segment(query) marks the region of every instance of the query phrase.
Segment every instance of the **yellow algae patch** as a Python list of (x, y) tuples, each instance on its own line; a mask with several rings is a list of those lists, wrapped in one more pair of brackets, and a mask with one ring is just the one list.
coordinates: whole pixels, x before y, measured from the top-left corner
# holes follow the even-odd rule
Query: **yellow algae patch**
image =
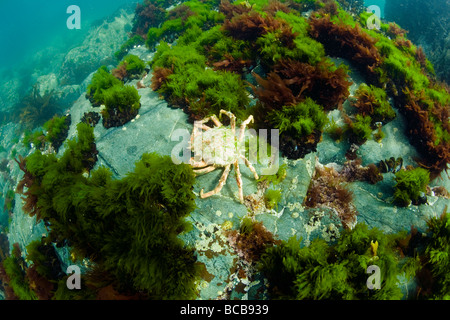
[(222, 225), (222, 230), (226, 231), (232, 229), (233, 225), (233, 223), (229, 220), (225, 221)]

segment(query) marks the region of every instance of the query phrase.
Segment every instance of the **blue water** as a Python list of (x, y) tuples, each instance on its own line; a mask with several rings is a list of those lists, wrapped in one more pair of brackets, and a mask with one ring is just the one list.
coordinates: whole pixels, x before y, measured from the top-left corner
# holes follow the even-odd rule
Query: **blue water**
[[(128, 3), (136, 3), (136, 0), (98, 0), (94, 1), (84, 0), (48, 0), (32, 1), (28, 0), (10, 1), (1, 0), (0, 5), (0, 19), (2, 27), (0, 29), (0, 42), (2, 46), (0, 53), (0, 62), (2, 66), (20, 63), (26, 57), (50, 45), (62, 48), (69, 46), (80, 40), (80, 38), (89, 28), (92, 22), (105, 17), (113, 13), (120, 7)], [(75, 29), (69, 30), (65, 24), (70, 15), (66, 11), (69, 5), (76, 5), (80, 7), (81, 13), (81, 29)]]
[[(1, 25), (0, 32), (0, 83), (16, 77), (23, 75), (21, 80), (24, 88), (32, 83), (27, 83), (27, 77), (22, 74), (31, 73), (38, 74), (47, 72), (57, 60), (58, 54), (62, 54), (68, 51), (73, 47), (80, 44), (92, 25), (101, 20), (111, 15), (120, 8), (128, 4), (134, 4), (141, 1), (135, 0), (41, 0), (37, 1), (27, 0), (18, 0), (14, 1), (0, 0), (0, 21)], [(69, 5), (76, 5), (80, 8), (81, 18), (81, 29), (68, 29), (66, 23), (71, 14), (66, 12)], [(6, 106), (0, 105), (0, 109)]]
[(365, 6), (368, 7), (372, 5), (375, 5), (379, 7), (381, 12), (381, 14), (380, 18), (384, 18), (384, 9), (386, 0), (365, 0), (364, 3)]

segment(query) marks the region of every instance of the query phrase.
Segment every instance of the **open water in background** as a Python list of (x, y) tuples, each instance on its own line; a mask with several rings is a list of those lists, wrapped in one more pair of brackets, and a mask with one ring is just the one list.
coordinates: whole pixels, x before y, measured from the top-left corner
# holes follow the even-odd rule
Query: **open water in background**
[[(80, 44), (88, 32), (90, 27), (99, 23), (122, 7), (129, 5), (134, 7), (138, 0), (43, 0), (36, 1), (29, 0), (0, 0), (0, 84), (15, 78), (21, 85), (16, 89), (25, 94), (33, 84), (36, 77), (52, 71), (60, 63), (63, 56), (72, 48)], [(66, 23), (71, 14), (66, 12), (69, 5), (77, 5), (81, 12), (81, 29), (68, 29)], [(0, 105), (0, 110), (8, 106)]]

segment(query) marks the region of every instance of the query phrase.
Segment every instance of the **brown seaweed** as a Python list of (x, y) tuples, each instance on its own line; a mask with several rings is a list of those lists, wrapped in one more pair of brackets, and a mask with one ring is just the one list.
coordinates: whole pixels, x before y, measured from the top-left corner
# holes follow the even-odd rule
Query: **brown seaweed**
[(311, 27), (310, 34), (315, 39), (323, 44), (328, 55), (341, 57), (351, 61), (363, 72), (370, 76), (367, 80), (374, 80), (376, 76), (374, 69), (381, 65), (381, 57), (375, 45), (376, 40), (363, 31), (357, 23), (354, 27), (345, 24), (332, 22), (329, 15), (321, 18), (311, 17), (309, 21)]
[(344, 228), (351, 229), (356, 220), (357, 211), (352, 203), (353, 197), (352, 192), (345, 187), (344, 181), (335, 169), (320, 166), (316, 166), (316, 170), (313, 178), (310, 183), (304, 203), (307, 207), (314, 208), (326, 207), (335, 210)]

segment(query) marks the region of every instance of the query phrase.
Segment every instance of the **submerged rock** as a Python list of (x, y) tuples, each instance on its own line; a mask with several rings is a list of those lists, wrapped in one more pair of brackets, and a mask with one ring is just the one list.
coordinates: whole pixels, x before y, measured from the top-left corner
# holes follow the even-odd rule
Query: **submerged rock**
[(127, 39), (128, 35), (126, 30), (130, 29), (134, 14), (125, 10), (121, 10), (119, 15), (115, 17), (112, 21), (105, 21), (97, 27), (91, 30), (81, 45), (70, 50), (65, 57), (59, 74), (59, 78), (62, 83), (69, 84), (77, 84), (82, 82), (92, 71), (97, 69), (102, 65), (107, 65), (115, 62), (114, 54)]
[[(218, 298), (237, 299), (267, 298), (265, 291), (266, 286), (264, 277), (242, 260), (229, 243), (227, 236), (227, 230), (238, 230), (244, 217), (250, 216), (256, 221), (261, 221), (267, 230), (279, 240), (287, 240), (292, 237), (302, 238), (301, 245), (308, 246), (314, 238), (321, 238), (330, 243), (338, 239), (344, 227), (338, 216), (335, 208), (323, 207), (309, 208), (304, 204), (317, 163), (338, 171), (347, 160), (346, 153), (350, 146), (348, 142), (336, 142), (325, 132), (315, 151), (297, 160), (281, 158), (279, 164), (287, 164), (286, 177), (280, 184), (269, 187), (281, 192), (281, 199), (273, 209), (266, 208), (264, 201), (264, 192), (250, 170), (241, 161), (241, 169), (244, 196), (260, 202), (257, 211), (246, 202), (242, 205), (238, 199), (238, 188), (233, 167), (222, 190), (217, 194), (205, 199), (198, 197), (203, 188), (205, 192), (215, 189), (224, 170), (220, 167), (209, 173), (197, 176), (193, 191), (197, 196), (195, 203), (197, 208), (185, 219), (191, 223), (193, 228), (180, 236), (188, 246), (194, 247), (197, 261), (203, 269), (199, 283), (199, 299), (214, 299)], [(139, 88), (141, 106), (136, 117), (122, 126), (106, 129), (99, 118), (103, 107), (94, 107), (84, 94), (95, 70), (102, 64), (116, 64), (112, 57), (114, 52), (126, 39), (126, 28), (130, 26), (133, 15), (124, 11), (113, 21), (104, 23), (90, 33), (82, 45), (71, 50), (67, 55), (59, 75), (52, 73), (40, 78), (40, 92), (44, 93), (55, 90), (60, 100), (72, 105), (69, 111), (72, 121), (67, 139), (76, 137), (76, 125), (89, 115), (96, 124), (94, 129), (98, 158), (95, 168), (102, 166), (109, 168), (117, 178), (121, 178), (133, 170), (135, 164), (144, 153), (155, 152), (161, 155), (171, 155), (181, 141), (180, 131), (189, 135), (194, 127), (188, 121), (188, 115), (178, 108), (173, 108), (155, 92), (150, 89), (151, 75), (128, 83)], [(392, 203), (394, 176), (393, 172), (385, 172), (382, 181), (375, 184), (359, 181), (346, 183), (346, 188), (353, 193), (352, 202), (358, 214), (356, 218), (358, 223), (364, 222), (371, 227), (376, 227), (388, 233), (394, 233), (415, 226), (421, 230), (426, 228), (426, 220), (430, 217), (439, 215), (449, 203), (448, 198), (428, 195), (426, 204), (414, 205), (404, 208), (395, 207)], [(355, 152), (365, 166), (392, 157), (402, 157), (405, 165), (413, 164), (418, 152), (410, 144), (405, 134), (405, 118), (398, 114), (397, 118), (382, 127), (386, 137), (380, 143), (370, 140), (361, 145)], [(43, 222), (36, 224), (35, 218), (31, 218), (23, 212), (20, 196), (15, 195), (16, 204), (11, 221), (8, 234), (10, 245), (17, 242), (22, 249), (31, 241), (39, 238), (47, 232)], [(154, 55), (144, 46), (134, 48), (129, 51), (147, 61)], [(14, 124), (0, 127), (0, 133), (9, 142), (14, 136)], [(0, 180), (3, 191), (22, 177), (16, 165), (10, 172), (13, 182), (8, 185)], [(68, 249), (62, 248), (58, 250), (63, 266), (71, 264)], [(352, 77), (354, 83), (350, 89), (353, 94), (363, 80), (356, 72)], [(340, 110), (334, 110), (327, 115), (342, 124)], [(444, 176), (442, 181), (434, 181), (432, 185), (443, 185), (450, 191), (449, 178)], [(267, 163), (253, 164), (260, 175)], [(14, 147), (10, 144), (4, 147), (9, 152)], [(63, 145), (58, 152), (59, 156), (66, 150)], [(348, 100), (343, 108), (350, 108)]]

